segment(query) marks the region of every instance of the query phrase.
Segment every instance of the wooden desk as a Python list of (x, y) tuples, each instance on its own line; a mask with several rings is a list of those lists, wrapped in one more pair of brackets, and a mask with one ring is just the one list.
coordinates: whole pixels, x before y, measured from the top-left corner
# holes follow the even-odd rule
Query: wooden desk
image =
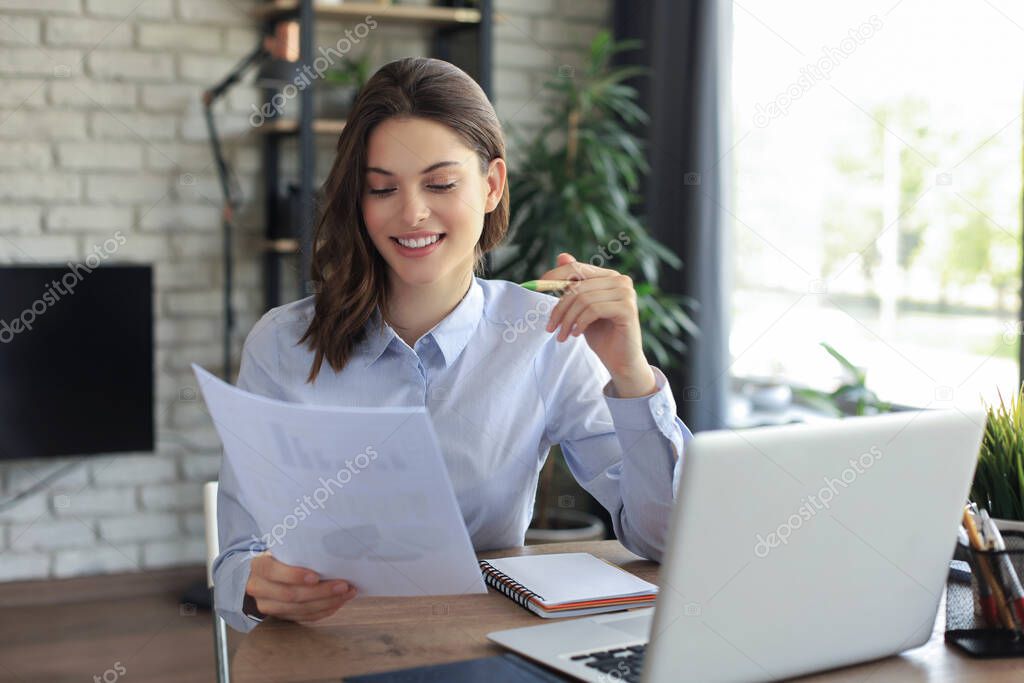
[[(269, 619), (241, 639), (232, 661), (232, 679), (235, 683), (338, 681), (345, 676), (494, 655), (504, 651), (485, 638), (490, 631), (546, 623), (499, 593), (491, 590), (488, 594), (403, 598), (360, 598), (342, 608), (334, 616), (311, 627)], [(1024, 680), (1024, 659), (974, 660), (943, 644), (944, 616), (940, 613), (932, 639), (923, 646), (895, 657), (800, 679), (802, 683), (884, 683), (897, 682), (1018, 683)], [(481, 554), (482, 558), (562, 552), (590, 552), (655, 583), (659, 565), (636, 557), (615, 541), (591, 542), (534, 546)]]

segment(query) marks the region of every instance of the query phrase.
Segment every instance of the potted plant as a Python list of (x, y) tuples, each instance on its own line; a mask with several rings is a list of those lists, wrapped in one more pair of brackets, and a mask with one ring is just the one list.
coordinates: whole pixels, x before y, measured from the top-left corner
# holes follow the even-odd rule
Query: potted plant
[(357, 59), (343, 58), (337, 67), (326, 72), (324, 76), (325, 85), (317, 90), (318, 97), (316, 117), (327, 119), (343, 119), (347, 117), (358, 94), (369, 78), (370, 74), (370, 63), (367, 55)]
[[(638, 106), (636, 89), (624, 82), (645, 72), (640, 68), (611, 66), (611, 58), (617, 53), (638, 47), (636, 41), (613, 42), (608, 32), (601, 32), (589, 46), (585, 68), (574, 70), (564, 67), (543, 86), (551, 96), (537, 134), (527, 141), (510, 128), (518, 155), (510, 185), (511, 217), (509, 244), (496, 256), (491, 276), (516, 281), (533, 280), (554, 266), (558, 252), (570, 252), (580, 261), (614, 269), (631, 276), (637, 284), (637, 301), (645, 351), (663, 370), (675, 366), (687, 347), (685, 339), (697, 330), (686, 310), (693, 302), (683, 297), (661, 291), (657, 283), (661, 265), (679, 269), (681, 260), (647, 233), (642, 219), (633, 213), (641, 181), (648, 168), (641, 141), (632, 131), (648, 122), (646, 113)], [(569, 496), (578, 501), (588, 498), (581, 490), (567, 493), (558, 489), (568, 471), (559, 448), (555, 446), (540, 476), (535, 527), (579, 526), (585, 534), (593, 533), (591, 522), (579, 514), (582, 509), (556, 505), (561, 496)]]
[(810, 406), (838, 417), (851, 414), (858, 416), (879, 414), (892, 411), (892, 406), (880, 400), (876, 394), (866, 386), (866, 369), (854, 364), (830, 345), (824, 342), (819, 343), (840, 365), (844, 380), (837, 389), (830, 393), (808, 388), (797, 388), (794, 393)]
[(636, 104), (636, 89), (622, 82), (645, 72), (639, 67), (610, 67), (610, 59), (617, 53), (637, 47), (638, 41), (613, 42), (607, 32), (600, 32), (590, 46), (588, 64), (582, 70), (563, 70), (543, 86), (553, 95), (537, 134), (530, 141), (522, 140), (514, 128), (509, 127), (517, 148), (523, 151), (510, 184), (511, 217), (510, 238), (491, 274), (495, 277), (519, 281), (534, 279), (552, 267), (559, 251), (571, 252), (581, 261), (615, 269), (634, 277), (646, 351), (662, 369), (675, 366), (687, 347), (685, 338), (698, 332), (686, 309), (695, 303), (687, 298), (659, 290), (659, 267), (681, 268), (680, 258), (648, 234), (642, 219), (633, 213), (641, 180), (648, 170), (642, 142), (631, 130), (647, 123), (647, 114)]
[(998, 406), (986, 405), (987, 419), (976, 470), (970, 496), (971, 500), (987, 510), (1001, 530), (1024, 532), (1024, 385), (1021, 390), (1011, 398), (1008, 406), (1000, 393)]

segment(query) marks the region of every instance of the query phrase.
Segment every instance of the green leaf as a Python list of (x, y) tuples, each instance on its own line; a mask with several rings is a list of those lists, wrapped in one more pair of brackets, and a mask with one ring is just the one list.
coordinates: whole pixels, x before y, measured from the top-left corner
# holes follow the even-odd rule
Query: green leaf
[[(638, 103), (634, 79), (650, 76), (647, 68), (609, 65), (612, 56), (639, 47), (639, 41), (616, 41), (604, 30), (591, 42), (584, 66), (571, 79), (552, 77), (544, 88), (543, 118), (529, 139), (512, 126), (516, 152), (510, 176), (511, 217), (508, 239), (510, 259), (498, 270), (504, 277), (530, 279), (551, 268), (557, 251), (570, 251), (582, 260), (600, 252), (608, 259), (606, 266), (630, 275), (637, 284), (637, 305), (644, 331), (643, 346), (666, 369), (677, 364), (687, 349), (686, 338), (698, 334), (697, 326), (684, 307), (696, 305), (691, 299), (661, 292), (657, 285), (662, 267), (681, 268), (681, 259), (647, 232), (644, 218), (636, 214), (642, 198), (637, 194), (650, 170), (642, 140), (635, 132), (650, 119)], [(575, 152), (570, 165), (567, 134), (571, 112), (578, 117), (575, 122)], [(621, 242), (618, 251), (612, 248), (614, 241)]]
[(1000, 393), (998, 406), (986, 405), (986, 424), (974, 479), (971, 490), (971, 499), (987, 508), (992, 517), (1019, 520), (1024, 520), (1024, 387), (1011, 398), (1008, 406)]
[(857, 382), (861, 384), (865, 382), (865, 372), (851, 362), (830, 345), (825, 342), (821, 342), (821, 346), (841, 364), (845, 368), (850, 372)]
[(828, 394), (816, 390), (804, 388), (793, 388), (794, 394), (803, 400), (812, 407), (821, 411), (837, 416), (841, 416), (841, 412)]

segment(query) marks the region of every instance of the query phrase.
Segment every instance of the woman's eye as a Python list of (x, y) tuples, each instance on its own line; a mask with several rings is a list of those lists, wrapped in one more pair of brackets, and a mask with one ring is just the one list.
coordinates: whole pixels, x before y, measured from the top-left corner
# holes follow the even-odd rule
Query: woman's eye
[(372, 188), (368, 190), (370, 195), (379, 197), (387, 195), (394, 192), (395, 188), (388, 188), (374, 189)]
[(446, 192), (451, 190), (455, 188), (457, 183), (454, 182), (444, 184), (431, 184), (426, 186), (433, 191), (442, 192)]

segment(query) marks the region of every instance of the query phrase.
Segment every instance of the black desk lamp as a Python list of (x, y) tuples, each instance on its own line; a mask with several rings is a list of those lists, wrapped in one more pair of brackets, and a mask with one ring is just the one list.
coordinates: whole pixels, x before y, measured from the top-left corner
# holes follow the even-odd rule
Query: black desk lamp
[(223, 293), (223, 377), (225, 381), (231, 381), (231, 339), (234, 327), (234, 314), (231, 299), (233, 284), (233, 241), (234, 215), (241, 203), (241, 190), (223, 154), (220, 140), (215, 123), (212, 108), (215, 102), (225, 95), (254, 65), (261, 65), (256, 79), (266, 85), (279, 85), (288, 80), (288, 73), (294, 74), (299, 57), (298, 21), (277, 23), (274, 35), (263, 36), (259, 45), (241, 60), (220, 82), (203, 92), (202, 99), (206, 124), (211, 148), (217, 169), (223, 198), (222, 221), (224, 282)]
[[(231, 299), (233, 283), (233, 233), (234, 215), (241, 202), (241, 190), (223, 154), (212, 111), (213, 105), (255, 65), (260, 65), (261, 69), (257, 80), (263, 82), (264, 87), (279, 86), (290, 79), (282, 71), (287, 62), (296, 63), (299, 55), (297, 22), (283, 22), (276, 25), (274, 36), (263, 36), (259, 45), (241, 60), (220, 82), (203, 92), (202, 99), (210, 144), (217, 169), (224, 203), (222, 213), (224, 286), (223, 293), (224, 324), (223, 333), (223, 374), (225, 381), (231, 381), (231, 337), (234, 326), (234, 316)], [(225, 683), (230, 680), (226, 623), (215, 614), (213, 622), (218, 683)], [(213, 609), (212, 591), (205, 580), (188, 587), (181, 599), (182, 609), (198, 606)]]

